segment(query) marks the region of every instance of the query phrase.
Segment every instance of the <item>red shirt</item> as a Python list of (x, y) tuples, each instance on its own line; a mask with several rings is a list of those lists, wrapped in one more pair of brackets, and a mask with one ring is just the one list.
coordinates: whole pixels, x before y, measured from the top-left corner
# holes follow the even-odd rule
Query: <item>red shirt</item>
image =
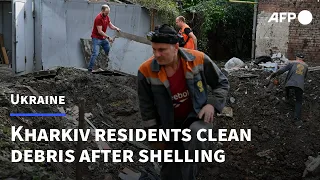
[(170, 89), (172, 97), (173, 104), (174, 110), (174, 114), (175, 120), (177, 120), (181, 121), (186, 119), (188, 115), (192, 110), (193, 109), (192, 102), (191, 100), (189, 91), (187, 86), (184, 71), (182, 65), (180, 61), (179, 67), (173, 76), (169, 77), (168, 78), (170, 85)]
[(91, 37), (93, 38), (104, 39), (104, 37), (99, 34), (98, 31), (97, 26), (102, 26), (102, 31), (105, 32), (106, 32), (108, 26), (110, 22), (110, 20), (109, 16), (105, 16), (105, 18), (100, 12), (96, 17), (94, 21), (94, 25), (92, 30), (92, 34)]

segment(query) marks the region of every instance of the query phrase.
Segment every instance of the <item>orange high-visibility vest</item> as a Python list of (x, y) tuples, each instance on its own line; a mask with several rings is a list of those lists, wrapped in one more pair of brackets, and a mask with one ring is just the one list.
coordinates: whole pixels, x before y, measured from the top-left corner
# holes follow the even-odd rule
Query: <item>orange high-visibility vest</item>
[[(179, 34), (183, 36), (185, 42), (186, 42), (188, 43), (185, 44), (184, 48), (191, 49), (193, 49), (194, 51), (195, 47), (194, 42), (192, 38), (191, 37), (189, 38), (190, 37), (188, 35), (184, 33), (184, 29), (187, 28), (188, 28), (192, 29), (186, 24), (180, 29)], [(187, 42), (187, 41), (187, 40), (189, 41)], [(188, 39), (188, 37), (189, 39), (189, 40)]]

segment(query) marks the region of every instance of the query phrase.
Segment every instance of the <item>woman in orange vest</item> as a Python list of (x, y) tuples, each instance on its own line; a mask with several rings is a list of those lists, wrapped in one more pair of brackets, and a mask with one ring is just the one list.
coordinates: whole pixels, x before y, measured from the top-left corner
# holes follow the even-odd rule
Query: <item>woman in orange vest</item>
[(186, 42), (184, 46), (183, 46), (184, 48), (197, 50), (197, 39), (195, 35), (193, 33), (191, 29), (185, 22), (185, 18), (182, 16), (178, 16), (176, 19), (176, 25), (180, 28), (179, 33), (179, 34), (183, 36), (185, 42)]

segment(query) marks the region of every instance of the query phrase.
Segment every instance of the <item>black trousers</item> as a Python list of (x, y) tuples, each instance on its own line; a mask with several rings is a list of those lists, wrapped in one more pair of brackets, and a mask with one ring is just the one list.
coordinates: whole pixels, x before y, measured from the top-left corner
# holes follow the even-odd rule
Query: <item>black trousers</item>
[(290, 97), (290, 92), (293, 91), (294, 91), (295, 97), (295, 110), (294, 117), (295, 119), (299, 119), (300, 121), (301, 117), (302, 104), (303, 98), (303, 90), (301, 88), (289, 86), (290, 87), (286, 87), (286, 99), (289, 99)]
[[(189, 121), (185, 123), (181, 126), (187, 126), (191, 131), (191, 140), (188, 142), (183, 142), (181, 141), (177, 142), (167, 143), (167, 149), (174, 150), (179, 150), (179, 157), (182, 158), (184, 157), (184, 150), (189, 150), (189, 158), (194, 158), (194, 154), (195, 150), (207, 150), (209, 146), (209, 142), (201, 142), (196, 138), (198, 130), (203, 129), (212, 129), (213, 127), (212, 123), (206, 123), (202, 120), (196, 120), (188, 119)], [(199, 163), (193, 162), (183, 162), (179, 163), (175, 162), (163, 162), (161, 170), (161, 180), (195, 180), (198, 173), (198, 167)], [(202, 133), (203, 138), (209, 135), (206, 133)], [(181, 127), (180, 123), (177, 123), (176, 127)]]

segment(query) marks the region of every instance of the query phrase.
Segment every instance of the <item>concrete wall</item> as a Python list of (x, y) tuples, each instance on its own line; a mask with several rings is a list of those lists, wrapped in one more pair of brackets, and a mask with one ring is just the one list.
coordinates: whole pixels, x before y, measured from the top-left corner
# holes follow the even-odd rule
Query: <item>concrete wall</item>
[(11, 2), (0, 2), (0, 33), (3, 34), (4, 38), (4, 45), (7, 51), (8, 50), (11, 52), (8, 54), (9, 60), (10, 61), (11, 61), (12, 55), (12, 11)]
[(284, 54), (287, 54), (289, 38), (289, 29), (290, 23), (286, 22), (278, 23), (268, 23), (269, 18), (269, 16), (270, 18), (272, 13), (266, 12), (261, 12), (258, 16), (256, 40), (256, 47), (257, 45), (256, 53), (256, 57), (265, 55), (269, 55), (270, 53), (269, 49), (276, 47)]
[(116, 38), (115, 42), (113, 44), (112, 48), (111, 48), (109, 57), (110, 61), (108, 64), (108, 67), (113, 70), (117, 70), (129, 74), (133, 75), (137, 75), (138, 70), (140, 66), (144, 61), (148, 59), (153, 55), (153, 51), (151, 46), (149, 45), (133, 41), (123, 38)]
[[(80, 38), (86, 38), (90, 39), (94, 19), (100, 11), (101, 3), (89, 3), (83, 0), (74, 0), (70, 1), (60, 0), (42, 0), (42, 3), (36, 3), (35, 7), (38, 15), (36, 18), (36, 43), (36, 47), (37, 69), (48, 69), (56, 66), (75, 67), (86, 67), (82, 51), (80, 45)], [(136, 5), (114, 4), (109, 4), (111, 9), (110, 15), (109, 15), (112, 22), (123, 31), (129, 33), (141, 36), (145, 36), (150, 29), (150, 17), (148, 11), (143, 10), (140, 6)], [(108, 29), (107, 34), (114, 36), (114, 31)]]
[[(290, 59), (294, 59), (297, 52), (301, 52), (306, 54), (306, 59), (310, 65), (320, 65), (320, 52), (319, 54), (320, 46), (320, 5), (317, 1), (311, 0), (259, 0), (258, 9), (258, 13), (256, 43), (256, 56), (262, 55), (266, 55), (265, 51), (266, 52), (273, 47), (277, 47), (283, 55)], [(286, 22), (277, 23), (273, 22), (269, 23), (267, 22), (273, 12), (293, 12), (297, 14), (303, 10), (308, 10), (313, 14), (313, 19), (311, 23), (307, 25), (303, 25), (299, 23), (298, 18), (290, 23)]]

